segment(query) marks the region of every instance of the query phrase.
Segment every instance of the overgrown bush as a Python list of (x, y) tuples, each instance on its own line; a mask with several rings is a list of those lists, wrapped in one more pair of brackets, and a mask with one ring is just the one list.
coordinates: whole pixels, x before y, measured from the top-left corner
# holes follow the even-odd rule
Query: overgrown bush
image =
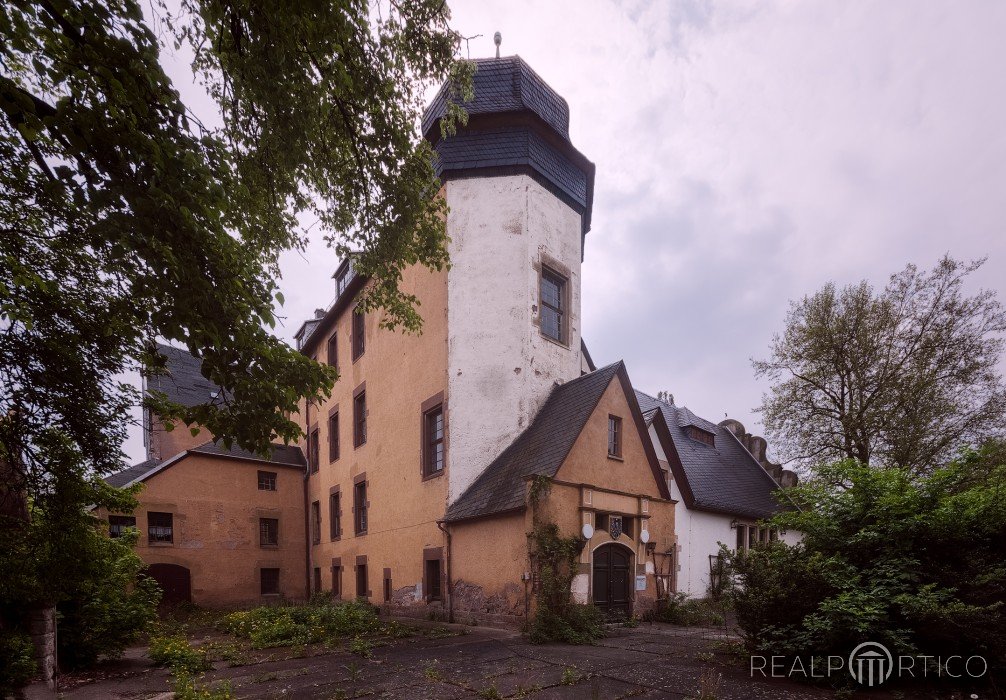
[(530, 536), (532, 554), (538, 570), (539, 583), (534, 618), (529, 622), (528, 635), (532, 643), (559, 642), (573, 644), (590, 644), (604, 636), (603, 615), (596, 606), (574, 603), (571, 598), (571, 583), (576, 570), (576, 562), (582, 547), (579, 536), (561, 537), (555, 523), (537, 524)]
[(738, 586), (733, 594), (739, 623), (748, 647), (753, 653), (809, 656), (844, 655), (865, 640), (883, 643), (894, 654), (939, 656), (980, 655), (988, 659), (991, 674), (1006, 669), (1006, 473), (1000, 448), (972, 452), (927, 475), (894, 468), (878, 469), (848, 461), (822, 468), (817, 479), (790, 491), (802, 510), (778, 515), (774, 525), (804, 533), (799, 547), (776, 543), (731, 556)]
[(178, 635), (155, 637), (150, 640), (148, 652), (149, 657), (157, 664), (169, 667), (175, 675), (182, 674), (196, 674), (211, 667), (203, 650), (192, 647), (184, 636)]
[(663, 622), (680, 625), (695, 626), (723, 625), (724, 620), (722, 612), (716, 609), (715, 604), (707, 600), (690, 599), (685, 593), (677, 593), (667, 599), (660, 602), (648, 618), (654, 621)]
[(39, 670), (34, 659), (34, 651), (32, 642), (28, 635), (14, 631), (0, 630), (0, 697), (6, 697), (29, 682)]
[(174, 700), (232, 700), (234, 696), (230, 682), (226, 680), (221, 681), (213, 686), (200, 685), (194, 676), (184, 671), (180, 671), (175, 674), (174, 693)]
[(224, 618), (223, 625), (225, 630), (239, 637), (249, 639), (255, 648), (303, 645), (335, 639), (371, 634), (380, 630), (380, 624), (375, 609), (368, 604), (356, 602), (336, 603), (327, 601), (305, 605), (275, 606), (266, 606), (233, 613)]

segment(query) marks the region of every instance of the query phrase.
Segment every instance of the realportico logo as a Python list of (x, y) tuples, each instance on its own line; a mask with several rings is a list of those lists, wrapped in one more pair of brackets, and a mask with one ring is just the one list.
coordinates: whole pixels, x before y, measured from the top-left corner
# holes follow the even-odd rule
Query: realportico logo
[(976, 655), (968, 657), (957, 655), (942, 657), (927, 655), (903, 655), (896, 657), (882, 644), (868, 641), (860, 644), (852, 650), (847, 660), (841, 656), (831, 656), (806, 660), (801, 657), (751, 655), (750, 660), (750, 675), (754, 678), (759, 673), (762, 677), (820, 679), (831, 678), (833, 674), (846, 670), (860, 684), (869, 687), (879, 686), (896, 673), (898, 678), (980, 678), (986, 675), (988, 668), (986, 658)]

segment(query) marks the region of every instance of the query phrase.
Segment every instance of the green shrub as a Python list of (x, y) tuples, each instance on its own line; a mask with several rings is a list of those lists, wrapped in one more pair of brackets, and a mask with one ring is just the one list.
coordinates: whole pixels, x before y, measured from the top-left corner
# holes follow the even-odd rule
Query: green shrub
[(970, 452), (945, 467), (921, 474), (898, 468), (878, 469), (848, 461), (820, 468), (816, 479), (789, 491), (802, 510), (778, 515), (773, 525), (803, 533), (802, 545), (773, 544), (730, 556), (738, 585), (732, 596), (745, 643), (753, 653), (795, 655), (806, 658), (848, 654), (855, 645), (868, 640), (884, 644), (894, 655), (985, 656), (991, 676), (1006, 669), (1006, 469), (999, 451)]
[(29, 636), (20, 632), (0, 630), (0, 697), (5, 697), (28, 683), (39, 670), (34, 659), (34, 648)]
[(194, 674), (207, 669), (211, 667), (203, 650), (192, 647), (184, 636), (175, 636), (155, 637), (151, 639), (147, 655), (157, 664), (167, 666), (176, 674)]
[(653, 621), (664, 622), (672, 624), (690, 626), (710, 626), (723, 624), (724, 619), (722, 614), (711, 601), (691, 599), (685, 593), (675, 593), (668, 599), (659, 602), (657, 608), (647, 617)]
[(184, 671), (179, 671), (175, 676), (174, 691), (176, 700), (233, 700), (234, 696), (230, 682), (225, 680), (211, 687), (198, 684), (195, 677)]
[(376, 633), (381, 628), (375, 609), (368, 604), (355, 602), (333, 603), (329, 598), (321, 603), (302, 605), (258, 607), (251, 610), (232, 613), (222, 620), (225, 630), (239, 637), (249, 639), (254, 648), (305, 645), (329, 640)]
[(595, 605), (569, 603), (559, 612), (540, 606), (532, 619), (528, 635), (531, 642), (537, 644), (555, 642), (580, 645), (591, 644), (604, 637), (604, 615)]

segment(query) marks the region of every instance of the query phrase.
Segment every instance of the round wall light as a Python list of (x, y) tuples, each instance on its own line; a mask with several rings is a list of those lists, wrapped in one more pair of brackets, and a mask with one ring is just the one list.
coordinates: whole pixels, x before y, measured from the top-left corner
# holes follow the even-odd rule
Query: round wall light
[(588, 523), (585, 523), (582, 528), (582, 534), (584, 539), (589, 540), (591, 539), (594, 533), (594, 527)]
[(640, 532), (640, 540), (645, 544), (649, 542), (650, 536), (648, 530), (644, 529)]

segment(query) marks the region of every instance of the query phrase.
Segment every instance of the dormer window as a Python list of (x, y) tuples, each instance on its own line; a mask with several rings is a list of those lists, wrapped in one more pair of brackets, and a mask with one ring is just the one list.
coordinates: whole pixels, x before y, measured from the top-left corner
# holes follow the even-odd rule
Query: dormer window
[(691, 425), (686, 427), (686, 432), (690, 438), (697, 441), (712, 447), (715, 446), (715, 438), (714, 434), (696, 426)]
[(347, 259), (340, 267), (336, 274), (336, 298), (341, 297), (356, 274), (351, 260)]

